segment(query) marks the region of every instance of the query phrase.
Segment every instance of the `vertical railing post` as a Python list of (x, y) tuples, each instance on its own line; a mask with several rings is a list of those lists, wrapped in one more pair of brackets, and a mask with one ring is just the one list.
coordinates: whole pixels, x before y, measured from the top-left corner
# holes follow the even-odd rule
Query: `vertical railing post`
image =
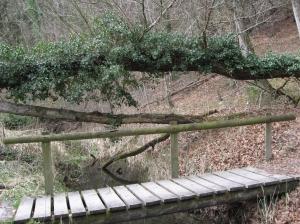
[[(51, 148), (51, 143), (50, 141), (48, 142), (42, 142), (43, 160), (44, 177), (45, 185), (45, 194), (50, 195), (48, 194), (53, 194), (53, 176), (52, 167)], [(48, 132), (42, 132), (42, 135), (47, 135), (50, 133)]]
[[(179, 168), (178, 159), (178, 133), (172, 133), (171, 135), (170, 133), (171, 153), (171, 162), (172, 178), (178, 178), (178, 172)], [(170, 125), (177, 125), (177, 121), (172, 121), (171, 120)]]
[[(272, 124), (273, 123), (270, 122), (266, 123), (265, 134), (266, 149), (265, 150), (266, 161), (269, 161), (271, 159), (272, 155), (272, 144), (271, 146), (272, 142)], [(272, 114), (268, 113), (267, 116), (271, 115)]]

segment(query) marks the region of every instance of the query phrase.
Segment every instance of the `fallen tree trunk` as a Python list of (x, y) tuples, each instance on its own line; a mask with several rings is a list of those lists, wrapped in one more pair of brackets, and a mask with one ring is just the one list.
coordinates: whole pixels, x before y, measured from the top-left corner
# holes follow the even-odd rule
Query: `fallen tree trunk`
[(135, 150), (129, 152), (121, 153), (123, 152), (118, 153), (112, 157), (102, 165), (102, 169), (104, 169), (111, 164), (116, 161), (122, 159), (133, 156), (137, 155), (143, 152), (151, 146), (154, 150), (154, 146), (158, 143), (167, 140), (170, 136), (170, 134), (168, 133), (162, 136), (158, 137), (159, 138), (154, 139), (141, 147)]
[(190, 115), (166, 114), (121, 114), (101, 113), (97, 111), (88, 113), (71, 110), (51, 108), (36, 106), (20, 104), (5, 102), (0, 100), (0, 112), (13, 114), (25, 116), (31, 116), (43, 118), (47, 118), (55, 120), (61, 120), (73, 122), (89, 122), (105, 124), (115, 124), (113, 123), (122, 124), (144, 123), (163, 124), (168, 124), (172, 121), (177, 121), (178, 124), (196, 123), (200, 123), (206, 121), (205, 117), (212, 114), (217, 113), (217, 110), (212, 110), (198, 116)]

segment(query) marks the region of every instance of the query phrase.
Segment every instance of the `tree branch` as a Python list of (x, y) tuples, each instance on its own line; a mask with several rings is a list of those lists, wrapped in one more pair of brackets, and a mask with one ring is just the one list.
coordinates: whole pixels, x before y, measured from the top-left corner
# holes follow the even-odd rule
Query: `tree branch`
[(102, 165), (102, 169), (104, 169), (111, 164), (116, 161), (122, 159), (133, 156), (137, 155), (143, 152), (151, 146), (154, 150), (154, 147), (156, 144), (166, 140), (170, 137), (170, 134), (167, 133), (162, 136), (158, 137), (159, 138), (154, 139), (141, 147), (135, 150), (128, 152), (122, 153), (118, 153), (112, 157)]
[(177, 0), (173, 0), (164, 10), (151, 25), (144, 30), (142, 36), (141, 35), (140, 40), (142, 39), (144, 35), (152, 29), (161, 19), (166, 13), (173, 5)]
[(168, 114), (121, 114), (101, 113), (97, 111), (87, 113), (71, 110), (51, 108), (30, 105), (18, 104), (0, 101), (0, 112), (13, 114), (25, 116), (31, 116), (44, 118), (48, 118), (54, 120), (61, 120), (75, 122), (89, 122), (105, 124), (119, 123), (120, 124), (144, 123), (167, 124), (171, 121), (176, 120), (178, 124), (182, 124), (193, 123), (195, 122), (200, 123), (206, 121), (206, 117), (212, 114), (217, 113), (217, 110), (212, 110), (205, 113), (201, 115), (190, 115)]

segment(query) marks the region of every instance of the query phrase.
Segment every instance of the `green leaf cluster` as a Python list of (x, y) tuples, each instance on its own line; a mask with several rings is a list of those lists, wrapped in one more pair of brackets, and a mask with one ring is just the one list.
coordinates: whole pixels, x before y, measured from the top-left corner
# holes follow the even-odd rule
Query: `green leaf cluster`
[[(132, 90), (138, 87), (141, 83), (154, 81), (165, 74), (175, 71), (197, 71), (207, 73), (213, 72), (230, 77), (241, 79), (250, 79), (263, 78), (270, 75), (279, 70), (289, 75), (300, 71), (300, 58), (288, 55), (277, 55), (270, 53), (262, 59), (253, 54), (244, 57), (233, 35), (229, 34), (224, 36), (207, 38), (207, 48), (203, 48), (202, 35), (189, 36), (179, 33), (170, 33), (158, 31), (152, 31), (144, 33), (143, 27), (137, 25), (133, 27), (129, 25), (120, 18), (107, 13), (104, 17), (95, 20), (95, 25), (93, 29), (94, 36), (90, 37), (86, 35), (76, 36), (70, 36), (70, 40), (61, 40), (56, 42), (46, 43), (42, 42), (27, 50), (18, 46), (10, 46), (0, 43), (0, 89), (7, 89), (11, 96), (16, 101), (44, 100), (48, 98), (56, 100), (60, 97), (73, 103), (78, 103), (88, 100), (100, 100), (108, 101), (113, 106), (124, 104), (130, 106), (137, 106), (137, 102), (131, 94)], [(143, 76), (137, 76), (133, 71), (143, 72)]]

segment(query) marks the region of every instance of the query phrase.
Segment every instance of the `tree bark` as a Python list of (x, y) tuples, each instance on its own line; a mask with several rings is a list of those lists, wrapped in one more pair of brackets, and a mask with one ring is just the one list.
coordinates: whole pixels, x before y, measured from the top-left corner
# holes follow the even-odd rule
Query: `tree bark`
[(159, 138), (154, 139), (141, 147), (135, 150), (129, 152), (121, 153), (123, 152), (118, 153), (112, 157), (102, 165), (102, 169), (104, 169), (111, 164), (116, 161), (122, 159), (133, 156), (137, 155), (143, 152), (151, 146), (154, 150), (154, 147), (156, 144), (166, 140), (170, 137), (170, 134), (168, 133), (162, 136), (158, 137)]
[(296, 22), (299, 35), (300, 38), (300, 4), (299, 0), (292, 0), (292, 5), (294, 16)]
[(165, 114), (133, 114), (129, 115), (125, 114), (119, 114), (101, 113), (97, 111), (92, 112), (88, 113), (71, 110), (51, 108), (36, 106), (12, 103), (0, 101), (0, 112), (13, 114), (25, 116), (30, 116), (43, 118), (47, 118), (55, 120), (61, 120), (73, 122), (89, 122), (105, 124), (110, 124), (114, 123), (123, 124), (144, 123), (167, 124), (171, 121), (177, 121), (178, 124), (186, 124), (195, 122), (200, 123), (206, 121), (206, 117), (217, 112), (216, 110), (212, 110), (198, 116), (192, 115)]
[(234, 1), (233, 2), (234, 6), (234, 10), (233, 15), (234, 13), (234, 18), (236, 29), (238, 35), (239, 45), (241, 46), (241, 50), (243, 54), (245, 57), (247, 56), (249, 52), (254, 52), (253, 46), (252, 46), (250, 38), (245, 28), (244, 16), (241, 16), (244, 11), (240, 4), (243, 4), (236, 0)]

